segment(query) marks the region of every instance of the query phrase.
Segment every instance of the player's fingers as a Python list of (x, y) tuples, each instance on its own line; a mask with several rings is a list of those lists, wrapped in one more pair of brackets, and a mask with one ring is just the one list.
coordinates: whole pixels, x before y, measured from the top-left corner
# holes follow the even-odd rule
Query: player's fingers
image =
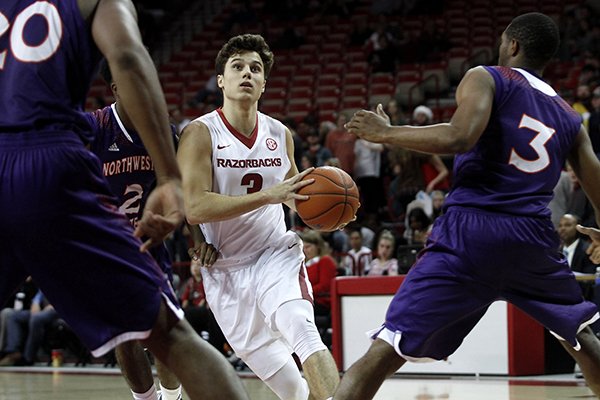
[(203, 243), (198, 250), (198, 258), (200, 259), (200, 263), (203, 265), (206, 265), (206, 261), (208, 257), (208, 251), (206, 243)]
[(139, 247), (139, 251), (141, 252), (145, 252), (157, 244), (153, 239), (148, 239)]
[(304, 187), (313, 183), (314, 183), (315, 179), (313, 178), (309, 178), (311, 179), (302, 180), (298, 182), (296, 182), (293, 186), (293, 190), (296, 191), (303, 187)]
[(218, 255), (218, 250), (217, 252), (215, 248), (210, 254), (210, 258), (209, 256), (208, 259), (205, 265), (206, 267), (210, 267), (214, 264), (216, 260)]
[(587, 235), (591, 237), (592, 237), (592, 239), (596, 238), (600, 238), (600, 230), (594, 228), (586, 227), (583, 226), (578, 224), (576, 228), (579, 232)]
[[(305, 176), (314, 171), (315, 168), (314, 167), (310, 167), (299, 173), (300, 174), (295, 175), (296, 181), (302, 180)], [(314, 182), (314, 179), (313, 180)]]
[(299, 200), (309, 200), (310, 197), (307, 195), (300, 195), (296, 193), (293, 193), (291, 196), (292, 199)]
[(197, 256), (194, 248), (188, 248), (187, 252), (189, 257), (194, 260), (197, 260)]

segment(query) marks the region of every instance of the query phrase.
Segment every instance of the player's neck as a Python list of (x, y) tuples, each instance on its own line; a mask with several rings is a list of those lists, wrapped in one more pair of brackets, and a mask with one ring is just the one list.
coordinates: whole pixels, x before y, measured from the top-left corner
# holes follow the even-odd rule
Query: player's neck
[(224, 104), (222, 108), (223, 113), (228, 122), (239, 132), (249, 137), (255, 129), (256, 125), (257, 106), (255, 102), (251, 107), (238, 106), (237, 104)]

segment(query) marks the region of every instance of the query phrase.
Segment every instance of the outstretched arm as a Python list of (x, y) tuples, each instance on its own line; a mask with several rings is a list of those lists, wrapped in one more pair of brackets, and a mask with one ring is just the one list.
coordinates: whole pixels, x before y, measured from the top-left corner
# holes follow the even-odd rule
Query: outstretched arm
[(466, 152), (475, 145), (488, 123), (491, 113), (495, 89), (493, 78), (483, 67), (477, 67), (468, 71), (460, 83), (456, 94), (457, 108), (450, 122), (421, 127), (409, 126), (391, 126), (383, 111), (383, 107), (379, 104), (376, 113), (364, 110), (357, 112), (346, 126), (349, 131), (364, 139), (374, 142), (395, 145), (411, 150), (433, 154), (452, 154)]
[[(569, 162), (587, 196), (595, 209), (596, 220), (599, 227), (600, 225), (600, 162), (593, 151), (589, 137), (584, 127), (582, 126), (569, 156)], [(592, 261), (598, 265), (600, 262), (600, 230), (578, 226), (578, 231), (589, 236), (592, 242), (587, 251)]]
[(145, 211), (136, 231), (137, 236), (145, 235), (151, 238), (144, 244), (143, 249), (163, 241), (169, 233), (179, 225), (183, 218), (183, 206), (181, 190), (181, 176), (177, 165), (173, 143), (171, 136), (167, 109), (154, 64), (142, 43), (137, 23), (135, 10), (130, 0), (101, 0), (98, 4), (91, 26), (92, 35), (99, 49), (106, 58), (115, 82), (118, 86), (121, 100), (152, 159), (157, 177), (157, 187), (150, 196), (146, 204)]

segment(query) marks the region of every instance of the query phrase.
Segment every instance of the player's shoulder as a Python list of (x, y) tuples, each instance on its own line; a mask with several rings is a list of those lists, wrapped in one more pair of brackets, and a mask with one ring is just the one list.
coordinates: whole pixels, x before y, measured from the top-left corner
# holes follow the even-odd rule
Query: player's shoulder
[(259, 124), (263, 124), (267, 127), (269, 131), (274, 132), (280, 133), (285, 135), (287, 131), (287, 127), (280, 121), (270, 116), (259, 111), (258, 114), (258, 118)]

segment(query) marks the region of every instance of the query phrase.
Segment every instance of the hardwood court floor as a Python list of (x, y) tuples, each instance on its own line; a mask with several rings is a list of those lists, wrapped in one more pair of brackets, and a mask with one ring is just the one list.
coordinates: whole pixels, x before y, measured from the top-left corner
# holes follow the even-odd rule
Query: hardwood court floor
[[(581, 379), (576, 379), (571, 374), (520, 378), (492, 377), (422, 377), (399, 375), (386, 381), (374, 399), (378, 400), (544, 400), (595, 399), (593, 395)], [(55, 369), (43, 366), (28, 368), (0, 368), (0, 400), (131, 400), (129, 390), (117, 369), (88, 367), (82, 368), (74, 368), (64, 367)], [(240, 374), (252, 400), (278, 400), (264, 384), (249, 373)]]

